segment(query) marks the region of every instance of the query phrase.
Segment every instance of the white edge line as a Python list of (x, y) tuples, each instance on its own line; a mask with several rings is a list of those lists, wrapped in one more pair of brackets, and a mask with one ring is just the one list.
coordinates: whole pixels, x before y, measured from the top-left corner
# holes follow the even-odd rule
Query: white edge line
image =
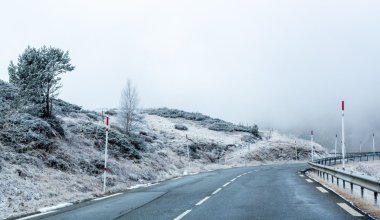
[(227, 183), (222, 186), (224, 187), (228, 186), (228, 185), (232, 182), (227, 182)]
[(42, 213), (31, 215), (32, 216), (27, 216), (22, 218), (16, 219), (19, 220), (23, 220), (32, 218), (44, 215), (55, 212), (56, 211), (49, 211), (47, 212)]
[(108, 196), (99, 198), (93, 199), (93, 201), (97, 201), (101, 200), (115, 196), (122, 194), (123, 193), (118, 193)]
[(62, 204), (58, 204), (54, 206), (48, 207), (46, 207), (38, 209), (39, 212), (43, 213), (51, 211), (62, 208), (73, 205), (73, 203), (60, 203)]
[(214, 195), (223, 189), (221, 188), (219, 188), (213, 192), (212, 195)]
[(200, 205), (210, 198), (210, 196), (208, 196), (206, 197), (197, 203), (196, 206), (199, 206)]
[(311, 183), (314, 182), (310, 179), (304, 179), (308, 182)]
[(364, 216), (349, 206), (345, 203), (337, 203), (339, 206), (353, 216), (359, 217)]
[(190, 209), (188, 210), (187, 210), (175, 218), (174, 220), (180, 220), (181, 219), (189, 213), (191, 212), (191, 209)]

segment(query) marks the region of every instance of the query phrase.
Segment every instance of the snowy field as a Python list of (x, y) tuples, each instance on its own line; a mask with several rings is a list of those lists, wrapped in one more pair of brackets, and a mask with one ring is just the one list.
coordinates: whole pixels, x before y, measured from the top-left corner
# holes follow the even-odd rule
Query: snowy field
[[(380, 161), (378, 160), (373, 160), (375, 161), (357, 162), (351, 163), (347, 163), (345, 166), (345, 170), (348, 170), (366, 175), (375, 177), (379, 179), (380, 179)], [(337, 165), (336, 167), (341, 169), (342, 167), (342, 165)]]

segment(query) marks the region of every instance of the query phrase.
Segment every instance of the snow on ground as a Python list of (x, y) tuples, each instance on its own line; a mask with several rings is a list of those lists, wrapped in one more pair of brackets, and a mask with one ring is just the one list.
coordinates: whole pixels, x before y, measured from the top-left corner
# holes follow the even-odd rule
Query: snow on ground
[[(243, 136), (247, 134), (246, 132), (224, 132), (209, 130), (207, 127), (199, 125), (197, 122), (179, 118), (164, 118), (159, 116), (153, 115), (145, 115), (145, 121), (149, 129), (163, 133), (167, 134), (169, 139), (170, 139), (170, 143), (180, 144), (184, 145), (188, 143), (188, 140), (186, 139), (186, 135), (195, 142), (200, 141), (213, 142), (222, 144), (227, 145), (231, 145), (240, 143)], [(183, 124), (189, 127), (187, 131), (178, 130), (174, 128), (174, 124)]]
[[(375, 177), (379, 179), (380, 179), (380, 161), (378, 160), (373, 160), (375, 161), (371, 161), (347, 163), (345, 165), (345, 170), (350, 170), (361, 174)], [(341, 169), (342, 167), (342, 165), (337, 165), (336, 167)]]
[[(147, 134), (147, 148), (145, 152), (140, 152), (141, 160), (131, 160), (127, 158), (109, 155), (108, 166), (112, 172), (108, 174), (108, 180), (107, 193), (122, 191), (181, 176), (185, 173), (195, 173), (238, 166), (250, 165), (257, 165), (265, 163), (282, 163), (295, 162), (295, 150), (297, 150), (300, 161), (310, 160), (310, 142), (285, 136), (274, 132), (271, 139), (247, 142), (243, 140), (251, 134), (244, 132), (227, 132), (210, 130), (203, 124), (181, 118), (165, 118), (153, 115), (143, 114), (138, 126), (139, 132)], [(35, 212), (44, 207), (56, 205), (62, 203), (71, 203), (95, 197), (102, 195), (102, 174), (96, 166), (102, 166), (104, 151), (93, 144), (96, 140), (88, 138), (85, 133), (77, 133), (66, 130), (66, 139), (59, 142), (59, 146), (55, 151), (54, 157), (62, 156), (58, 163), (68, 164), (68, 171), (62, 171), (55, 168), (47, 167), (40, 157), (40, 151), (31, 151), (27, 154), (17, 154), (0, 144), (0, 151), (5, 152), (0, 159), (1, 180), (0, 185), (0, 219)], [(61, 117), (67, 127), (82, 124), (86, 126), (95, 125), (99, 126), (99, 133), (102, 125), (80, 112), (71, 116)], [(185, 155), (180, 152), (186, 152), (187, 144), (205, 147), (203, 154), (191, 156), (199, 156), (198, 160), (191, 157), (190, 163)], [(319, 156), (327, 153), (320, 145), (315, 144), (315, 149)], [(116, 116), (111, 118), (111, 129), (119, 129)], [(185, 131), (174, 129), (174, 124), (182, 124), (189, 128)], [(91, 169), (96, 173), (92, 173), (85, 169)], [(218, 160), (211, 161), (219, 155)], [(91, 129), (83, 127), (79, 130)], [(186, 135), (192, 140), (187, 140)]]

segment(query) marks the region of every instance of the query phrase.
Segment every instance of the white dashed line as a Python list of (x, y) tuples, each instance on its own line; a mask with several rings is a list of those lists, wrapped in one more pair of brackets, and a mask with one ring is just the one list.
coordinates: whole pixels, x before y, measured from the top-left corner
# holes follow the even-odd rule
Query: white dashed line
[(233, 178), (230, 182), (234, 182), (236, 179), (237, 178)]
[(199, 206), (200, 205), (210, 198), (210, 196), (208, 196), (206, 197), (197, 203), (196, 206)]
[(181, 219), (189, 213), (191, 212), (191, 208), (190, 210), (187, 210), (180, 215), (175, 218), (174, 220), (180, 220)]
[(322, 187), (316, 187), (320, 192), (324, 193), (328, 193), (329, 192)]
[(301, 174), (298, 176), (303, 177), (305, 176)]
[(359, 217), (364, 216), (349, 206), (345, 203), (337, 203), (338, 205), (346, 211), (353, 216)]
[(312, 183), (314, 182), (310, 179), (306, 179), (307, 182)]
[(219, 192), (222, 188), (219, 188), (213, 192), (212, 195), (213, 195)]
[(21, 218), (17, 219), (19, 220), (23, 220), (32, 218), (44, 215), (55, 212), (56, 211), (48, 211), (50, 212), (46, 212), (33, 215)]
[(92, 200), (97, 201), (112, 197), (118, 195), (123, 194), (121, 193), (117, 193), (109, 196), (98, 198)]
[(228, 185), (232, 182), (227, 182), (227, 183), (222, 186), (224, 187), (228, 186)]

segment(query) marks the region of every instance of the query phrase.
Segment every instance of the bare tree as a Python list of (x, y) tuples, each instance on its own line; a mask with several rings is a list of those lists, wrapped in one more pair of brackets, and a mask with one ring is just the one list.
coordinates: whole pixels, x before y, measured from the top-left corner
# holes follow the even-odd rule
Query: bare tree
[(126, 134), (130, 134), (131, 130), (132, 130), (134, 125), (135, 125), (136, 113), (138, 107), (139, 101), (138, 93), (136, 88), (132, 83), (132, 82), (129, 78), (126, 85), (123, 90), (121, 95), (119, 119), (121, 123), (125, 130)]

